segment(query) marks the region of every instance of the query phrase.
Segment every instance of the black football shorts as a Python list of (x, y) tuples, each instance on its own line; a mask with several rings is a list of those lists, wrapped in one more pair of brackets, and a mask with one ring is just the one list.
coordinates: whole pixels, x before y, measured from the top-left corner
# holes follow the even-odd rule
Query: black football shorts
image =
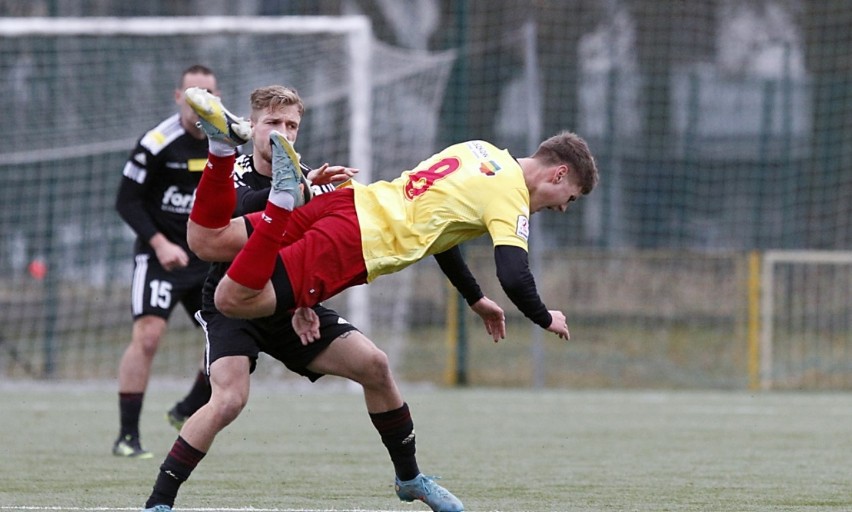
[(208, 374), (212, 363), (221, 357), (245, 355), (250, 359), (252, 373), (256, 367), (257, 359), (260, 352), (264, 352), (281, 362), (290, 370), (315, 381), (323, 375), (311, 371), (306, 368), (313, 360), (339, 336), (356, 328), (333, 310), (317, 304), (314, 308), (320, 320), (320, 339), (304, 346), (292, 326), (290, 314), (276, 314), (269, 317), (250, 320), (230, 318), (217, 311), (199, 311), (195, 316), (206, 332), (205, 366)]
[(194, 320), (193, 314), (201, 308), (202, 289), (209, 267), (209, 263), (194, 259), (190, 265), (184, 268), (168, 271), (163, 268), (155, 256), (145, 253), (140, 253), (135, 256), (135, 264), (131, 289), (131, 312), (134, 320), (146, 314), (168, 319), (177, 303), (182, 304), (188, 315)]

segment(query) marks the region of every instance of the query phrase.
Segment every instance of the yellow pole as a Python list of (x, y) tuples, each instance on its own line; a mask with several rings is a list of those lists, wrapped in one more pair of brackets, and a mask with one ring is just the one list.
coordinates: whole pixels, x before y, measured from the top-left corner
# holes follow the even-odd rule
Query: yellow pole
[(748, 256), (748, 327), (748, 364), (749, 388), (753, 390), (760, 390), (760, 342), (761, 320), (760, 316), (761, 268), (760, 253), (756, 251), (751, 251)]
[(444, 379), (447, 385), (455, 387), (458, 383), (457, 361), (458, 339), (458, 304), (459, 296), (454, 287), (447, 282), (448, 296), (446, 314), (446, 362)]

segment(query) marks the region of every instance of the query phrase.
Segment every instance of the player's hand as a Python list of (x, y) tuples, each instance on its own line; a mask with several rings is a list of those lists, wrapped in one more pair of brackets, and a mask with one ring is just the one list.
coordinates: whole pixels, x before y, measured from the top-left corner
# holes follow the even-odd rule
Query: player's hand
[(549, 313), (551, 314), (552, 320), (550, 325), (547, 329), (547, 331), (557, 334), (559, 338), (567, 340), (570, 339), (570, 334), (568, 329), (566, 317), (561, 311), (555, 310), (550, 310)]
[(327, 162), (320, 167), (309, 172), (307, 178), (313, 185), (324, 185), (329, 183), (340, 182), (347, 180), (359, 172), (359, 170), (342, 166), (330, 166)]
[(150, 244), (154, 249), (157, 257), (160, 264), (165, 270), (169, 271), (187, 266), (190, 258), (186, 251), (180, 246), (169, 241), (160, 233), (150, 239)]
[(485, 325), (486, 330), (492, 337), (494, 342), (505, 339), (506, 329), (504, 312), (498, 304), (484, 296), (470, 307), (482, 318)]
[(300, 307), (295, 310), (292, 319), (292, 325), (295, 331), (299, 336), (302, 344), (307, 345), (320, 338), (320, 321), (318, 316), (312, 308)]

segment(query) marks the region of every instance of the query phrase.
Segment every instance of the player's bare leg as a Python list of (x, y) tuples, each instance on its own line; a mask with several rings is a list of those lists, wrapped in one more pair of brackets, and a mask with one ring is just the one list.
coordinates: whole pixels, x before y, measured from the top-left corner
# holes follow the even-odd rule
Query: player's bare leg
[(157, 316), (145, 315), (136, 319), (133, 324), (131, 342), (126, 349), (119, 364), (119, 407), (121, 423), (120, 433), (113, 446), (113, 454), (117, 456), (144, 459), (151, 458), (153, 454), (142, 448), (139, 430), (139, 421), (144, 395), (149, 381), (152, 364), (160, 342), (167, 328), (166, 320)]
[(268, 281), (258, 290), (242, 285), (227, 275), (222, 278), (214, 294), (216, 308), (226, 316), (234, 318), (244, 318), (248, 319), (269, 316), (275, 312), (276, 304), (276, 296), (272, 284)]
[(211, 365), (210, 374), (212, 392), (210, 401), (201, 408), (186, 421), (179, 436), (162, 465), (152, 492), (145, 505), (145, 512), (169, 512), (174, 504), (179, 488), (188, 478), (197, 465), (209, 450), (216, 436), (239, 415), (248, 400), (250, 385), (250, 362), (246, 356), (230, 356), (218, 359)]
[(464, 508), (462, 502), (447, 490), (435, 482), (433, 478), (423, 475), (419, 470), (416, 459), (416, 443), (413, 420), (392, 375), (386, 354), (364, 335), (357, 331), (350, 331), (338, 338), (307, 367), (311, 370), (320, 373), (340, 376), (357, 382), (363, 386), (365, 400), (370, 418), (389, 454), (393, 463), (396, 476), (395, 486), (398, 497), (404, 501), (421, 500), (434, 511), (449, 512), (461, 512)]

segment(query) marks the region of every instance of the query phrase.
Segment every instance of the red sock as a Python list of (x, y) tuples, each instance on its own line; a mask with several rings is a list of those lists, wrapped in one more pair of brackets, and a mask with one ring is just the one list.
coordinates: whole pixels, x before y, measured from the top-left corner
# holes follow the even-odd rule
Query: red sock
[(196, 191), (196, 195), (190, 215), (190, 219), (197, 224), (206, 228), (220, 228), (225, 226), (229, 223), (236, 205), (236, 194), (233, 180), (231, 176), (234, 168), (236, 156), (232, 155), (224, 157), (208, 154), (208, 161)]
[(263, 215), (263, 222), (258, 223), (245, 245), (237, 255), (227, 272), (228, 276), (237, 283), (254, 290), (260, 290), (272, 276), (278, 254), (289, 219), (290, 211), (268, 202)]

